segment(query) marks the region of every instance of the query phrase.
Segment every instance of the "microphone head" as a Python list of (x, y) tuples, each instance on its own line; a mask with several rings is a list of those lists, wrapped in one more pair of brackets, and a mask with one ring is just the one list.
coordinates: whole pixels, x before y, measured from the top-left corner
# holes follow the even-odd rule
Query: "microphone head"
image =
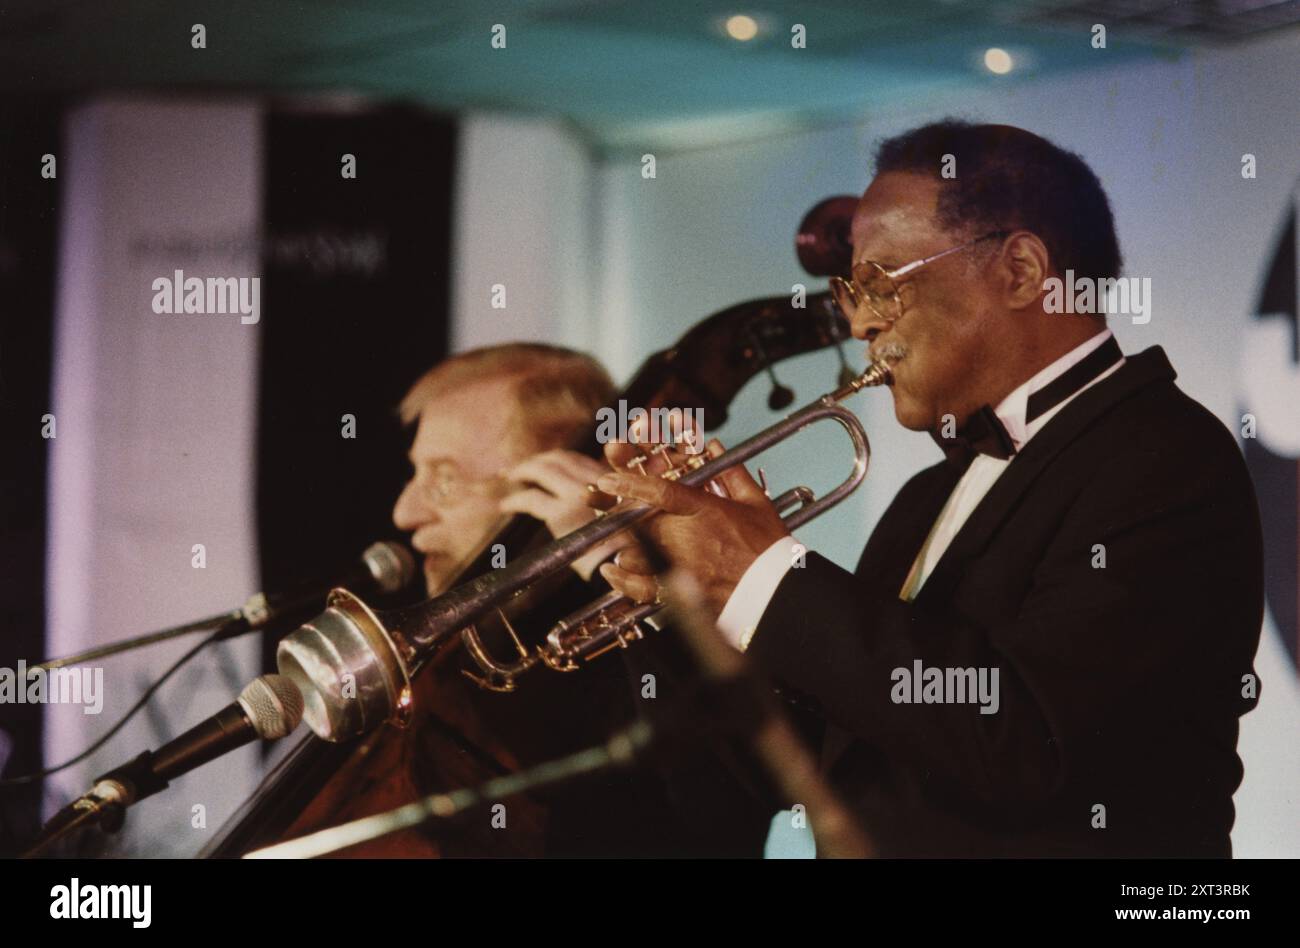
[(396, 593), (405, 587), (415, 576), (416, 566), (413, 555), (403, 544), (385, 541), (372, 544), (363, 553), (363, 561), (379, 589), (386, 594)]
[(259, 677), (245, 687), (237, 700), (257, 734), (262, 740), (278, 740), (296, 729), (303, 716), (304, 703), (300, 691), (287, 677), (276, 674), (268, 674)]

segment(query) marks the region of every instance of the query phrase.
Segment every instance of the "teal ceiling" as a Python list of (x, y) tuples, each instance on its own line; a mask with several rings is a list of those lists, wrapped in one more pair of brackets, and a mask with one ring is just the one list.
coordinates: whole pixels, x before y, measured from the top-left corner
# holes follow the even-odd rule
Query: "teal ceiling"
[[(0, 0), (0, 86), (11, 92), (48, 89), (75, 92), (110, 89), (249, 91), (261, 94), (334, 93), (415, 101), (446, 110), (476, 109), (561, 118), (594, 148), (685, 147), (729, 130), (762, 130), (861, 117), (880, 107), (968, 84), (1013, 83), (1069, 70), (1095, 68), (1139, 57), (1179, 55), (1180, 43), (1141, 32), (1113, 17), (1105, 51), (1091, 48), (1090, 15), (1068, 19), (1055, 15), (1060, 0), (916, 0), (907, 3), (678, 0), (583, 2), (556, 0), (311, 0), (223, 0), (200, 3), (141, 0)], [(752, 15), (764, 28), (757, 39), (743, 44), (726, 37), (719, 24), (734, 12)], [(1008, 77), (993, 76), (979, 64), (988, 46), (1008, 48), (1021, 65)], [(207, 49), (191, 48), (191, 25), (206, 27)], [(493, 24), (506, 26), (506, 49), (491, 48)], [(791, 48), (793, 24), (806, 27), (807, 48)]]

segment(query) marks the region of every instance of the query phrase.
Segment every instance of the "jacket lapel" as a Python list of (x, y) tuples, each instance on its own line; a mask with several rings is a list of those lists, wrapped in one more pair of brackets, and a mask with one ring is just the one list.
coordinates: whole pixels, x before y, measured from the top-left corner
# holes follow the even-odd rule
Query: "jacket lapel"
[[(918, 603), (934, 601), (941, 609), (949, 600), (964, 563), (984, 549), (1015, 505), (1049, 463), (1065, 447), (1114, 406), (1149, 384), (1177, 377), (1161, 347), (1155, 346), (1129, 358), (1123, 367), (1067, 404), (1029, 443), (1007, 467), (961, 528), (916, 597)], [(875, 575), (889, 583), (889, 590), (899, 591), (915, 557), (965, 468), (947, 464), (927, 487), (919, 504), (904, 504), (898, 524), (880, 524), (869, 541), (858, 566), (858, 574)], [(847, 731), (828, 721), (821, 757), (821, 767), (828, 772), (857, 739)]]
[(1055, 456), (1084, 431), (1117, 404), (1147, 385), (1159, 381), (1171, 381), (1177, 376), (1161, 347), (1154, 346), (1141, 353), (1127, 358), (1126, 364), (1111, 376), (1083, 392), (1070, 402), (1037, 433), (997, 479), (958, 532), (917, 595), (916, 602), (947, 602), (966, 561), (979, 554), (990, 541), (1019, 500)]
[(912, 494), (898, 498), (890, 507), (885, 516), (873, 531), (861, 555), (855, 570), (856, 575), (867, 575), (886, 586), (900, 590), (913, 562), (900, 551), (919, 551), (948, 499), (968, 465), (944, 462), (925, 472), (918, 478)]

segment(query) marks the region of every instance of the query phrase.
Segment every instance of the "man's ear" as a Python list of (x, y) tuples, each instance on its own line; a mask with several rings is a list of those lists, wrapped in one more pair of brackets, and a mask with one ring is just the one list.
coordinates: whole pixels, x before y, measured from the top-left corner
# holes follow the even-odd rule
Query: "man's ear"
[(1026, 231), (1016, 231), (1007, 238), (1004, 244), (1001, 261), (1004, 269), (1005, 280), (1006, 304), (1013, 309), (1026, 308), (1035, 302), (1045, 291), (1044, 282), (1051, 274), (1048, 251), (1042, 241), (1033, 233)]

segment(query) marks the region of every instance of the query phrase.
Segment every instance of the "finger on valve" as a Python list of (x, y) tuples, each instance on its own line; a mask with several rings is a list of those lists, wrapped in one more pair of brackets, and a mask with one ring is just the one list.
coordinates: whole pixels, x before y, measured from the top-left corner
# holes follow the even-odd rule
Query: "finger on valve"
[(630, 573), (645, 575), (653, 575), (655, 571), (650, 558), (645, 551), (634, 539), (630, 539), (630, 544), (619, 552), (613, 561), (621, 569)]
[(599, 514), (610, 510), (620, 502), (620, 498), (615, 495), (608, 494), (602, 491), (593, 483), (587, 483), (586, 488), (587, 493), (586, 500), (587, 506), (594, 509)]
[(618, 557), (626, 546), (634, 541), (628, 534), (616, 534), (615, 536), (599, 544), (571, 564), (573, 568), (584, 581), (588, 581), (601, 564), (607, 561), (618, 562)]
[(660, 589), (658, 577), (654, 574), (644, 575), (621, 568), (614, 562), (606, 562), (600, 568), (600, 574), (614, 589), (631, 600), (642, 604), (660, 601)]

